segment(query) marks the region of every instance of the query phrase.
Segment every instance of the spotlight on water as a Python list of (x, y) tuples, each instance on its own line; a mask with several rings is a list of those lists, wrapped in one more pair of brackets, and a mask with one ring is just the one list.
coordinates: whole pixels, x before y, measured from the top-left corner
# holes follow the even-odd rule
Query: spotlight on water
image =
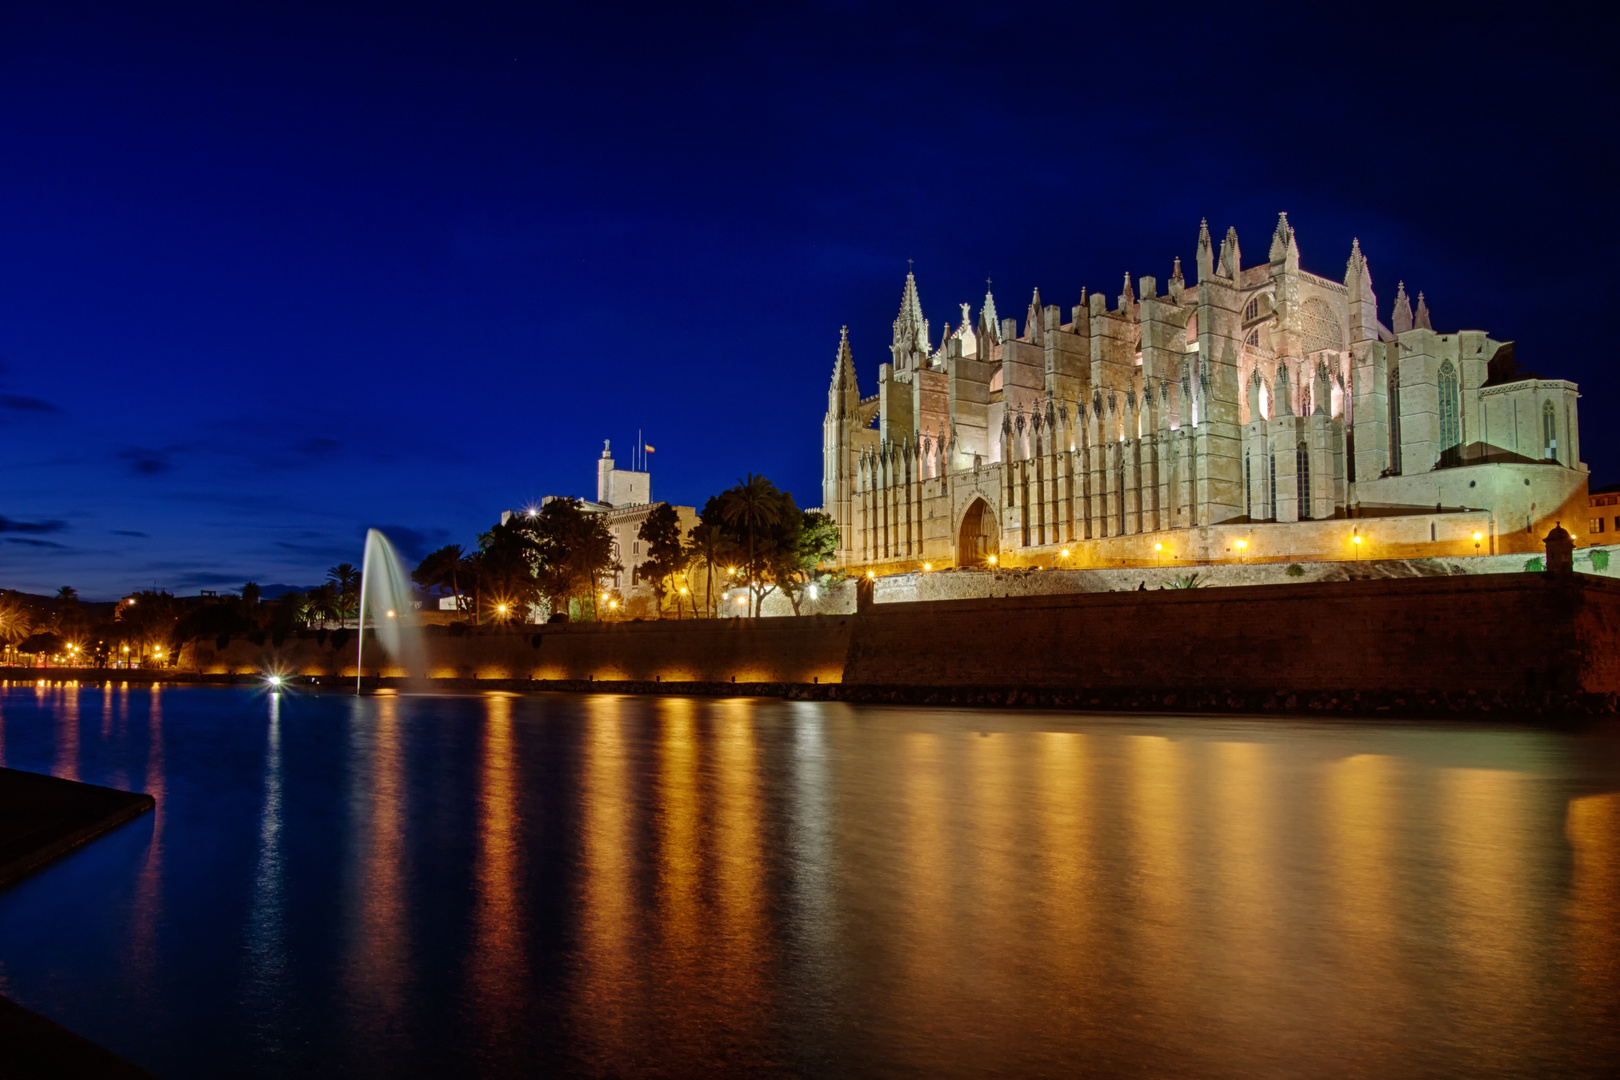
[(266, 677), (266, 682), (273, 691), (281, 688), (283, 681), (280, 675), (273, 674)]

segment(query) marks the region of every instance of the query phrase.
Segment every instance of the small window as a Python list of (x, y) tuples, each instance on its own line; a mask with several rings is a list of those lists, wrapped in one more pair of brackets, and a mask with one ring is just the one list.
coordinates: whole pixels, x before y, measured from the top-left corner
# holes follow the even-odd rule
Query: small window
[(633, 544), (632, 555), (640, 555), (640, 544), (638, 539)]
[(1312, 506), (1310, 460), (1309, 449), (1303, 440), (1297, 444), (1296, 452), (1298, 520), (1310, 520), (1312, 516)]
[(1258, 348), (1259, 344), (1259, 331), (1256, 329), (1249, 333), (1246, 340), (1246, 345), (1253, 348)]
[(1615, 516), (1613, 520), (1616, 531), (1620, 531), (1620, 516)]
[(1604, 532), (1604, 520), (1601, 518), (1594, 518), (1589, 520), (1589, 532), (1595, 534)]
[(1245, 321), (1251, 320), (1257, 317), (1259, 309), (1259, 298), (1255, 297), (1249, 301), (1245, 308), (1243, 317)]
[(1557, 430), (1556, 411), (1553, 402), (1549, 401), (1544, 404), (1543, 412), (1544, 459), (1557, 460)]

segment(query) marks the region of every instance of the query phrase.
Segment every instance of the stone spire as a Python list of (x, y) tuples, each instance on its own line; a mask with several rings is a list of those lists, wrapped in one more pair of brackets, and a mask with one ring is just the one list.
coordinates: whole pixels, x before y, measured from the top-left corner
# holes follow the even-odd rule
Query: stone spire
[(1241, 270), (1241, 256), (1238, 237), (1235, 227), (1229, 227), (1221, 251), (1221, 275), (1233, 280), (1235, 285)]
[(1040, 343), (1042, 339), (1043, 309), (1037, 286), (1033, 291), (1033, 296), (1027, 311), (1024, 336), (1026, 340), (1036, 343)]
[(1136, 300), (1129, 272), (1124, 275), (1123, 291), (1119, 299), (1120, 311), (1128, 315)]
[(859, 408), (860, 398), (856, 374), (846, 328), (842, 327), (829, 389), (828, 406), (829, 417), (851, 417)]
[(1425, 301), (1424, 294), (1420, 291), (1413, 325), (1417, 328), (1432, 330), (1430, 314)]
[(1183, 302), (1185, 283), (1179, 256), (1175, 256), (1174, 264), (1168, 287), (1169, 294), (1174, 302), (1179, 305)]
[(1214, 256), (1211, 239), (1206, 219), (1201, 219), (1196, 249), (1195, 263), (1199, 282), (1213, 277), (1214, 267)]
[(1410, 302), (1404, 290), (1404, 282), (1399, 282), (1392, 315), (1392, 330), (1397, 335), (1412, 329), (1414, 324)]
[(1293, 231), (1288, 222), (1285, 211), (1279, 215), (1279, 221), (1272, 237), (1269, 253), (1269, 261), (1273, 263), (1282, 262), (1286, 258), (1289, 247), (1293, 240)]
[[(987, 278), (987, 290), (981, 310), (979, 328), (979, 337), (987, 341), (987, 345), (999, 344), (1001, 340), (999, 318), (990, 287), (990, 282)], [(988, 360), (989, 356), (987, 352), (980, 360)], [(986, 328), (988, 328), (988, 337), (986, 337)]]
[(1366, 261), (1359, 247), (1359, 238), (1353, 238), (1352, 249), (1347, 265), (1345, 281), (1346, 286), (1350, 288), (1354, 287), (1353, 283), (1357, 281), (1366, 271)]
[(898, 317), (894, 324), (894, 335), (892, 348), (895, 353), (897, 369), (904, 370), (899, 359), (905, 353), (919, 353), (925, 357), (929, 351), (929, 340), (928, 324), (923, 315), (914, 275), (908, 270)]

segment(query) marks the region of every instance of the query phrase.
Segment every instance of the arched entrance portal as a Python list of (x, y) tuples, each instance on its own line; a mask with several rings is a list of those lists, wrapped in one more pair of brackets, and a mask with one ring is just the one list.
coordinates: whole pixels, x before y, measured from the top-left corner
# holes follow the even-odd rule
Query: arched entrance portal
[(957, 551), (957, 563), (961, 566), (975, 566), (984, 565), (990, 557), (999, 555), (999, 531), (995, 515), (984, 499), (978, 498), (971, 504), (963, 518), (959, 529)]

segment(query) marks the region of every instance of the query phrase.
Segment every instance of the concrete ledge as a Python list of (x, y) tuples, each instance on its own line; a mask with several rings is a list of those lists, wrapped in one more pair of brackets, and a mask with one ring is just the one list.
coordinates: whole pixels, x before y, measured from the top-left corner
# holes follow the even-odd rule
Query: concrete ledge
[(57, 1024), (0, 996), (0, 1076), (15, 1080), (156, 1080), (152, 1074)]
[(154, 808), (155, 802), (150, 795), (132, 793), (29, 772), (0, 768), (0, 888), (10, 883), (96, 837)]

